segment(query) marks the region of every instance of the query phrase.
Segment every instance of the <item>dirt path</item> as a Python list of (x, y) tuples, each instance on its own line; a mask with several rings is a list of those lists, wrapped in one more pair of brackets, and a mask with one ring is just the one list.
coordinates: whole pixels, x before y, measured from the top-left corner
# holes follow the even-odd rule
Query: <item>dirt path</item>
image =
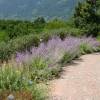
[(98, 53), (96, 54), (91, 54), (82, 56), (79, 60), (75, 60), (72, 64), (64, 68), (64, 71), (60, 79), (55, 80), (50, 83), (51, 90), (50, 95), (53, 97), (49, 100), (100, 100), (100, 54)]

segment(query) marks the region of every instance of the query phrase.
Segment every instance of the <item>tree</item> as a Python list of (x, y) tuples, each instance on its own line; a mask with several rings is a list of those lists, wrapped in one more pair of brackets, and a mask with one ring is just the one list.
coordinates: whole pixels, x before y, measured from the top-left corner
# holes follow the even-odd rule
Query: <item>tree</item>
[(99, 31), (100, 20), (99, 22), (100, 17), (98, 13), (97, 13), (99, 9), (100, 5), (99, 0), (86, 0), (85, 2), (81, 3), (79, 2), (77, 7), (75, 8), (74, 19), (74, 23), (76, 27), (80, 28), (85, 30), (87, 36), (92, 35), (93, 36), (97, 36), (97, 34), (100, 30)]
[(38, 17), (38, 18), (34, 20), (34, 27), (36, 32), (40, 32), (44, 29), (46, 22), (44, 18), (42, 17)]
[(34, 20), (34, 24), (45, 24), (46, 22), (44, 18), (42, 17), (38, 17), (38, 18)]

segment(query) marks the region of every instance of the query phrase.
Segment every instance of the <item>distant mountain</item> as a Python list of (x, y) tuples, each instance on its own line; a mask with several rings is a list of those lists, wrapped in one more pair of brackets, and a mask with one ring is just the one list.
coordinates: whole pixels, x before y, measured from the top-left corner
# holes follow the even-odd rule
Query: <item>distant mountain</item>
[(47, 18), (58, 17), (65, 18), (69, 18), (69, 16), (71, 16), (73, 12), (76, 5), (77, 5), (78, 1), (83, 1), (81, 0), (0, 0), (0, 18), (7, 18), (14, 19), (12, 18), (16, 19), (14, 18), (23, 19), (30, 19), (34, 18), (33, 19), (38, 16), (42, 16)]

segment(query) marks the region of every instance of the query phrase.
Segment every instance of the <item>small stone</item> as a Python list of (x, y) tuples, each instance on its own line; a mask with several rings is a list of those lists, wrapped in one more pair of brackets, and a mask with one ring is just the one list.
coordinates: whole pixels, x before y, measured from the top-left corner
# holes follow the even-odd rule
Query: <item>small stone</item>
[(29, 85), (32, 85), (33, 83), (30, 79), (29, 81)]
[(7, 100), (15, 100), (14, 96), (11, 94), (7, 97)]

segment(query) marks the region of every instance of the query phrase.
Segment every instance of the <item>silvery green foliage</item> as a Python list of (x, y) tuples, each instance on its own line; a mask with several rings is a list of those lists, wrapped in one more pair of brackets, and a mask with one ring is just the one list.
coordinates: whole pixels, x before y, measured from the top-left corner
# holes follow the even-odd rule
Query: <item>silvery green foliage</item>
[(45, 61), (43, 62), (47, 62), (48, 66), (51, 66), (49, 67), (53, 66), (53, 65), (61, 60), (65, 54), (65, 53), (72, 54), (79, 54), (80, 52), (80, 46), (84, 44), (85, 45), (87, 45), (84, 47), (88, 47), (90, 49), (94, 49), (96, 50), (100, 44), (99, 43), (96, 39), (90, 37), (88, 38), (85, 37), (81, 38), (71, 37), (67, 37), (63, 40), (62, 40), (58, 37), (54, 37), (51, 39), (46, 43), (42, 43), (38, 46), (40, 47), (32, 47), (30, 51), (32, 52), (26, 52), (20, 53), (18, 52), (16, 57), (16, 61), (19, 63), (29, 64), (36, 59), (39, 58), (43, 60)]

